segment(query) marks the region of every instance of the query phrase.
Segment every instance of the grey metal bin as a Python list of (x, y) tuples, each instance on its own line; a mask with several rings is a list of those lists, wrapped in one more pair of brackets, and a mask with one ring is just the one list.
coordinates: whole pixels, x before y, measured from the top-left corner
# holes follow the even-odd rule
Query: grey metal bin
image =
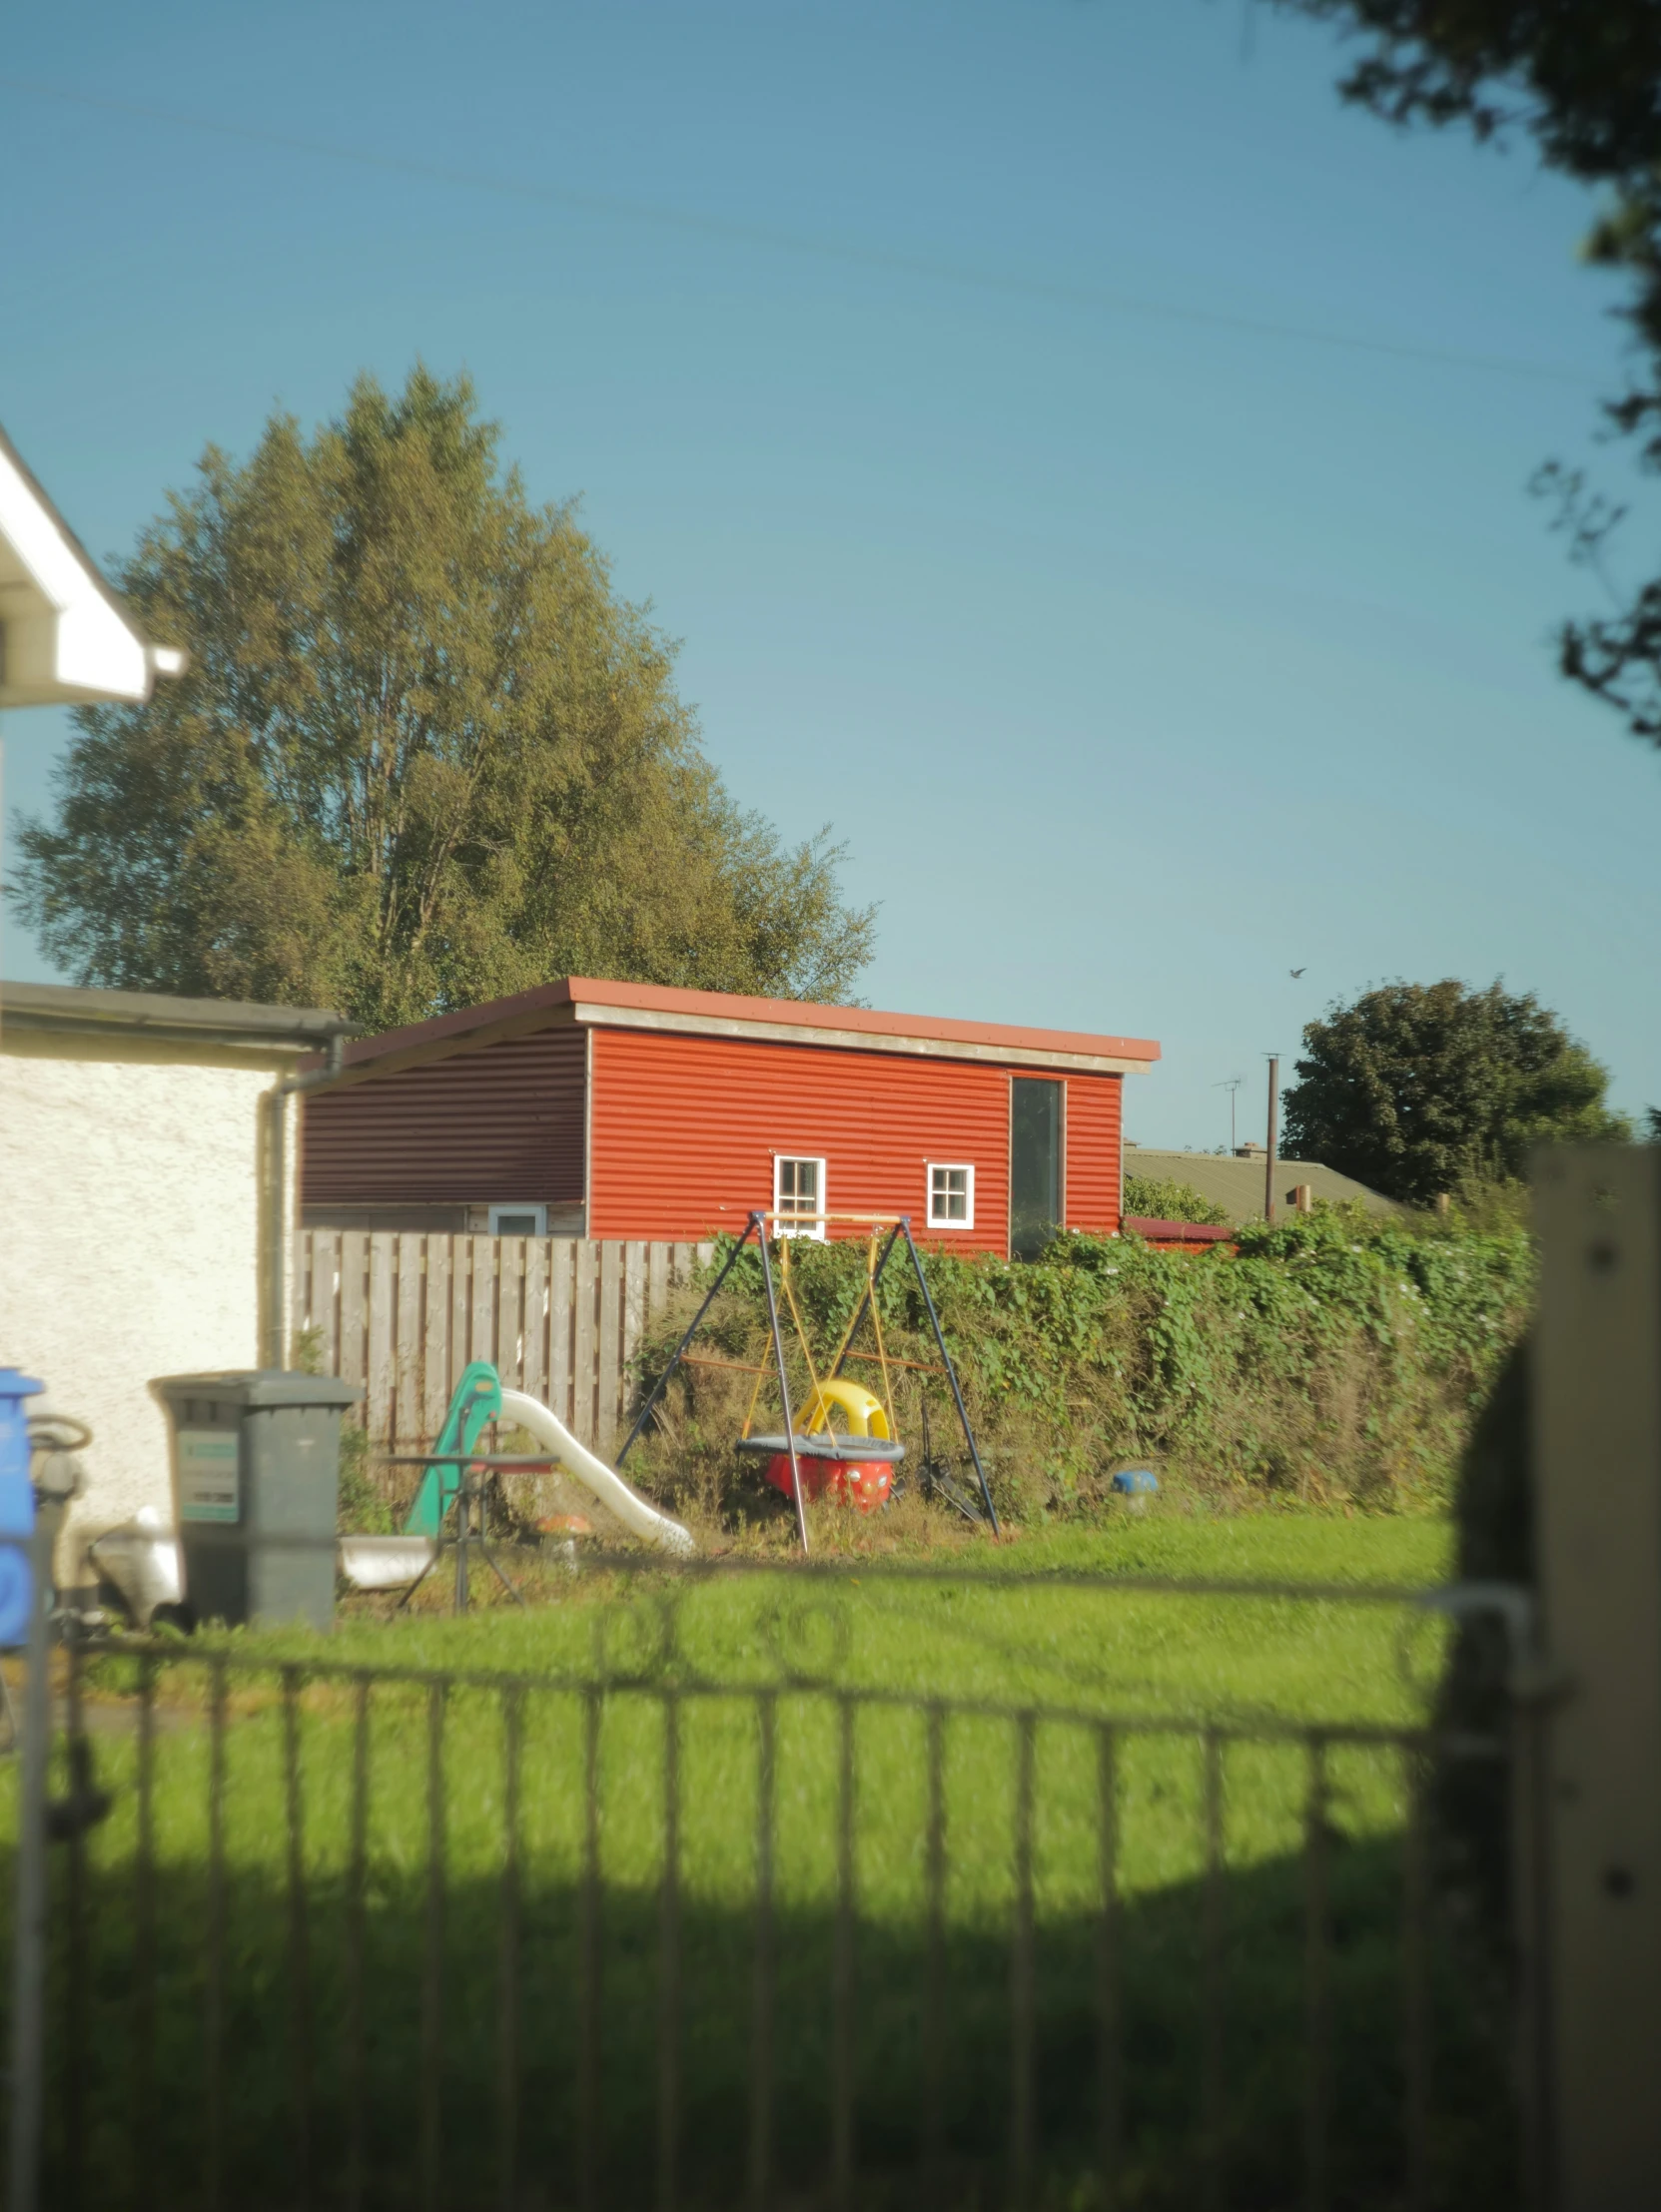
[(274, 1624), (301, 1620), (323, 1629), (332, 1625), (335, 1604), (336, 1536), (342, 1413), (364, 1396), (361, 1385), (279, 1369), (161, 1377), (152, 1385), (169, 1410), (172, 1435), (173, 1486), (187, 1606), (198, 1620)]

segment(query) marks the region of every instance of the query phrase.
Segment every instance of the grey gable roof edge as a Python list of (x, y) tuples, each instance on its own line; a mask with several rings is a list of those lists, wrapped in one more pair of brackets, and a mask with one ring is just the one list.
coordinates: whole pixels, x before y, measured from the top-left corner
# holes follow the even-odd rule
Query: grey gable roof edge
[(312, 1051), (336, 1038), (355, 1034), (357, 1026), (336, 1010), (284, 1008), (265, 1004), (36, 983), (0, 982), (0, 1035), (9, 1030), (103, 1033), (126, 1032), (174, 1039), (292, 1047), (295, 1051)]

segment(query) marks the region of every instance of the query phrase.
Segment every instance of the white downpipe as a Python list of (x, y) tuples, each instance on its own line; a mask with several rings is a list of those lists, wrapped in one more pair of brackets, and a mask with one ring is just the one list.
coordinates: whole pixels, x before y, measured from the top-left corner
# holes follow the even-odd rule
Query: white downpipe
[(505, 1387), (500, 1392), (502, 1418), (523, 1428), (552, 1454), (573, 1478), (589, 1490), (621, 1523), (642, 1540), (684, 1557), (696, 1553), (694, 1538), (682, 1525), (652, 1508), (607, 1465), (577, 1441), (546, 1405), (525, 1394)]

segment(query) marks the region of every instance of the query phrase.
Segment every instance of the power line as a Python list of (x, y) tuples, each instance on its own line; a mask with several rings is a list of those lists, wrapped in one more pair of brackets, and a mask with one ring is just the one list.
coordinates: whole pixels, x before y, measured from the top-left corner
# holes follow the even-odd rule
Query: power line
[(1117, 314), (1417, 363), (1589, 387), (1595, 379), (1565, 366), (1439, 349), (1121, 295), (1099, 288), (968, 267), (890, 249), (843, 243), (657, 204), (469, 171), (138, 102), (105, 97), (0, 72), (0, 87), (60, 102), (426, 181), (767, 250), (1034, 300), (1090, 308)]

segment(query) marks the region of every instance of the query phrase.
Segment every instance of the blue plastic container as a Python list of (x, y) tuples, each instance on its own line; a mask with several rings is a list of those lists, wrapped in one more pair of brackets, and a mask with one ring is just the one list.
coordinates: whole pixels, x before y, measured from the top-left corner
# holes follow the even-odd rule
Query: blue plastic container
[[(34, 1498), (29, 1476), (30, 1452), (24, 1399), (43, 1392), (44, 1384), (12, 1368), (0, 1368), (0, 1537), (30, 1538), (35, 1524)], [(0, 1543), (0, 1647), (17, 1647), (26, 1642), (29, 1622), (30, 1574), (26, 1555), (15, 1543)]]
[(1151, 1468), (1138, 1468), (1121, 1471), (1113, 1476), (1110, 1487), (1114, 1492), (1131, 1497), (1143, 1497), (1159, 1492), (1160, 1486), (1157, 1476)]

